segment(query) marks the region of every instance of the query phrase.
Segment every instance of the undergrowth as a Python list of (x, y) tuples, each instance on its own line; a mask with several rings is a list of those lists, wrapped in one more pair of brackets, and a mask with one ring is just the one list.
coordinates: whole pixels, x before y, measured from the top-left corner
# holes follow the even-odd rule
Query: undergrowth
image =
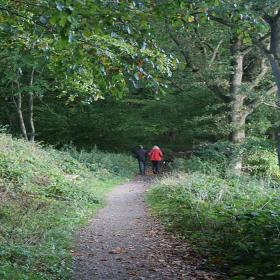
[(13, 139), (8, 135), (0, 134), (0, 279), (70, 279), (72, 262), (71, 249), (73, 238), (73, 232), (93, 214), (94, 210), (102, 205), (104, 194), (115, 185), (131, 177), (135, 171), (135, 161), (128, 156), (104, 153), (95, 149), (91, 152), (79, 152), (74, 149), (60, 151), (47, 147), (43, 148), (39, 145), (27, 143), (23, 140)]
[(176, 232), (193, 244), (198, 251), (209, 258), (209, 265), (222, 270), (229, 275), (230, 279), (240, 280), (247, 279), (280, 279), (280, 190), (276, 181), (247, 175), (235, 176), (228, 171), (220, 172), (219, 166), (195, 157), (188, 162), (181, 160), (177, 166), (181, 168), (181, 172), (174, 174), (159, 181), (150, 191), (147, 198), (155, 213), (160, 216), (167, 227), (172, 231)]
[(236, 145), (228, 141), (219, 141), (213, 144), (200, 147), (193, 152), (193, 156), (190, 160), (180, 159), (175, 160), (174, 170), (178, 170), (191, 172), (195, 172), (199, 171), (203, 173), (215, 175), (221, 177), (225, 177), (229, 175), (231, 169), (230, 167), (235, 158), (242, 155), (243, 161), (243, 172), (256, 177), (262, 177), (271, 180), (280, 182), (280, 170), (279, 170), (277, 154), (275, 147), (275, 143), (266, 139), (260, 139), (249, 136), (245, 143)]

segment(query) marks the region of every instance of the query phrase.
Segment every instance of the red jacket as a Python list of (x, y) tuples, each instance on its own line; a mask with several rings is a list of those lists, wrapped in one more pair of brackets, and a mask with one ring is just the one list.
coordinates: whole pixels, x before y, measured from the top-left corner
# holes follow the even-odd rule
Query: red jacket
[(153, 161), (161, 161), (163, 156), (163, 155), (162, 151), (158, 148), (155, 148), (151, 150), (148, 155), (149, 155), (150, 160)]

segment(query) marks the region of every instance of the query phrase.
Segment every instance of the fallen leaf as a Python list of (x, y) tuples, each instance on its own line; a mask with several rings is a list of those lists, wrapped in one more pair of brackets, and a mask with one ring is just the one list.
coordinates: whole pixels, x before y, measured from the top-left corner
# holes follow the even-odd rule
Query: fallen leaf
[(73, 251), (72, 249), (70, 252), (72, 256), (81, 256), (82, 254), (78, 252)]
[(135, 271), (131, 271), (127, 273), (131, 276), (137, 276), (138, 274), (139, 273)]
[(127, 249), (126, 249), (123, 247), (117, 247), (108, 252), (111, 254), (118, 254), (127, 253)]

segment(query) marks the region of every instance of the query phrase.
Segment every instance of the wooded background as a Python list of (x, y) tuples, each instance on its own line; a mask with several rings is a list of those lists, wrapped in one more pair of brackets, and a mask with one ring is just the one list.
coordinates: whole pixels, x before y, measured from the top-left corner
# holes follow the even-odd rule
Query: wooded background
[[(248, 138), (256, 137), (262, 140), (277, 140), (279, 118), (276, 91), (279, 84), (280, 18), (278, 1), (187, 1), (14, 1), (2, 1), (0, 6), (1, 40), (1, 123), (8, 126), (9, 131), (31, 141), (38, 140), (61, 147), (66, 144), (72, 144), (82, 148), (90, 148), (96, 145), (102, 149), (117, 151), (129, 151), (139, 143), (149, 147), (155, 143), (169, 150), (182, 151), (218, 141), (230, 141), (237, 146)], [(234, 168), (241, 169), (241, 160), (237, 159)]]

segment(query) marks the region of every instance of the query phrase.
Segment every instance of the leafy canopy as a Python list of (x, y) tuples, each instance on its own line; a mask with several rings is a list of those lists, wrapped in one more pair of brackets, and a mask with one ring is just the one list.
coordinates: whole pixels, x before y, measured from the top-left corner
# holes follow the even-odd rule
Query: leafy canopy
[[(7, 42), (24, 47), (27, 41), (30, 45), (39, 45), (38, 51), (44, 54), (51, 70), (55, 73), (57, 85), (64, 94), (71, 95), (73, 99), (78, 96), (83, 96), (89, 101), (98, 99), (107, 93), (120, 97), (125, 93), (130, 85), (138, 86), (140, 80), (144, 80), (148, 85), (157, 91), (163, 88), (164, 82), (159, 76), (163, 74), (170, 76), (176, 62), (173, 58), (168, 56), (164, 51), (158, 48), (148, 30), (149, 26), (145, 12), (146, 8), (142, 5), (131, 1), (123, 3), (107, 1), (90, 1), (86, 0), (76, 1), (67, 0), (54, 2), (48, 0), (26, 1), (13, 1), (5, 0), (0, 5), (0, 36)], [(61, 85), (60, 80), (66, 81)]]

